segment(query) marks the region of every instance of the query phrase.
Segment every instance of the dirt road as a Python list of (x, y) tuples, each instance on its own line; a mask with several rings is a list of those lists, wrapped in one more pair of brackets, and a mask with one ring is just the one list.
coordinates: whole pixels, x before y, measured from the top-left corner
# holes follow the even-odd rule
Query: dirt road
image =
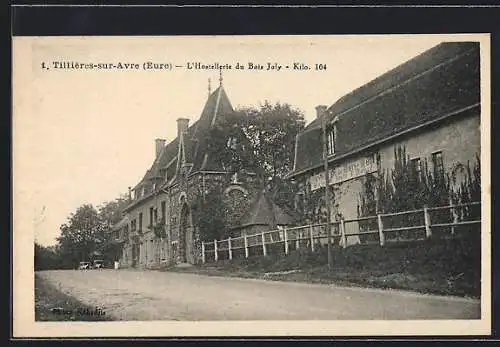
[(81, 302), (90, 305), (103, 307), (106, 313), (120, 320), (184, 320), (195, 321), (218, 320), (279, 320), (392, 319), (469, 319), (480, 318), (480, 302), (476, 300), (430, 296), (405, 292), (343, 287), (326, 285), (270, 281), (247, 279), (215, 277), (169, 272), (123, 270), (96, 270), (86, 271), (69, 270), (65, 271), (45, 271), (37, 273), (66, 294), (73, 296)]

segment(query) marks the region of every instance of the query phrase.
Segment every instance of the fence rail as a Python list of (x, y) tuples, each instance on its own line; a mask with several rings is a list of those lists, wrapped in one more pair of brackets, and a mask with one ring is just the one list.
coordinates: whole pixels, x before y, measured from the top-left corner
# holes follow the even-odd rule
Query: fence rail
[[(424, 240), (431, 237), (434, 229), (441, 228), (451, 228), (450, 234), (454, 235), (456, 227), (480, 224), (482, 220), (466, 220), (463, 211), (459, 213), (460, 209), (465, 209), (475, 206), (481, 206), (480, 201), (466, 204), (454, 204), (390, 213), (384, 213), (352, 219), (333, 221), (330, 224), (333, 239), (339, 239), (338, 244), (343, 248), (347, 248), (348, 238), (354, 237), (378, 235), (378, 239), (370, 239), (362, 242), (366, 244), (378, 243), (382, 247), (387, 242), (413, 241)], [(307, 247), (313, 251), (320, 241), (330, 237), (328, 232), (327, 223), (319, 223), (272, 230), (259, 233), (209, 242), (201, 242), (202, 263), (212, 260), (216, 262), (221, 259), (227, 259), (232, 260), (235, 255), (249, 257), (251, 253), (264, 256), (277, 248), (287, 254), (292, 250)], [(384, 225), (388, 218), (417, 214), (419, 224), (388, 227)], [(449, 210), (449, 214), (444, 216), (446, 221), (439, 220), (433, 223), (430, 212), (443, 211)], [(414, 235), (407, 237), (401, 237), (397, 235), (395, 239), (391, 235), (403, 232), (418, 232), (426, 231), (424, 236)], [(355, 224), (358, 232), (346, 232), (346, 224), (350, 225)], [(372, 225), (368, 225), (371, 221)]]

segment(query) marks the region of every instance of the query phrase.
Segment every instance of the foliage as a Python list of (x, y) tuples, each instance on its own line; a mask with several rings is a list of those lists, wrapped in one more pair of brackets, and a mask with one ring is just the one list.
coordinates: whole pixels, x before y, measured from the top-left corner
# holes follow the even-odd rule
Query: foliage
[(192, 204), (191, 209), (193, 218), (200, 231), (200, 241), (212, 241), (215, 239), (221, 239), (226, 237), (226, 207), (224, 202), (222, 189), (220, 185), (216, 185), (210, 190), (204, 194), (198, 194)]
[[(452, 173), (452, 182), (457, 187), (454, 192), (452, 199), (455, 204), (464, 204), (476, 201), (481, 201), (481, 195), (480, 160), (479, 155), (476, 155), (476, 161), (472, 169), (471, 169), (469, 160), (465, 167), (459, 166), (457, 168), (460, 170), (465, 171), (465, 179), (460, 182), (457, 182), (456, 172), (459, 170), (454, 170)], [(480, 206), (472, 206), (470, 207), (465, 207), (459, 208), (457, 212), (461, 218), (465, 220), (474, 219), (479, 219), (481, 216), (481, 210)]]
[[(327, 219), (327, 210), (325, 202), (325, 188), (323, 187), (312, 192), (309, 186), (301, 192), (301, 194), (296, 195), (296, 200), (294, 206), (296, 212), (301, 218), (301, 224), (313, 224), (326, 223)], [(332, 209), (335, 209), (338, 205), (336, 197), (339, 193), (337, 188), (333, 185), (330, 185), (329, 190), (329, 200), (333, 202)]]
[(46, 270), (57, 269), (61, 267), (59, 253), (57, 247), (47, 247), (39, 244), (35, 242), (34, 249), (34, 265), (35, 271)]
[(285, 210), (290, 213), (295, 210), (295, 206), (294, 201), (297, 194), (298, 189), (297, 184), (293, 181), (284, 179), (280, 177), (274, 177), (272, 180), (268, 181), (268, 188), (272, 197), (274, 202)]
[(257, 174), (261, 182), (265, 182), (266, 188), (270, 191), (277, 204), (289, 209), (293, 208), (293, 199), (296, 189), (295, 185), (291, 182), (284, 180), (286, 174), (293, 169), (295, 142), (297, 134), (304, 129), (305, 121), (302, 112), (287, 104), (277, 103), (273, 105), (267, 101), (262, 105), (255, 107), (242, 108), (222, 118), (223, 120), (211, 129), (208, 142), (208, 153), (214, 153), (216, 158), (220, 158), (222, 166), (229, 172), (236, 172), (244, 169)]
[(57, 256), (59, 259), (59, 266), (63, 268), (75, 268), (80, 261), (87, 261), (97, 259), (102, 259), (107, 263), (111, 263), (119, 257), (121, 252), (121, 246), (113, 242), (110, 231), (114, 224), (118, 223), (122, 217), (122, 210), (129, 203), (125, 196), (122, 196), (110, 202), (106, 202), (97, 208), (90, 204), (85, 204), (77, 208), (75, 212), (70, 214), (66, 223), (62, 224), (60, 228), (60, 235), (57, 239), (58, 243), (57, 248), (58, 249)]
[(109, 225), (113, 225), (119, 222), (122, 218), (122, 212), (126, 206), (130, 203), (128, 199), (127, 195), (123, 194), (118, 198), (114, 200), (108, 202), (104, 202), (102, 205), (98, 207), (99, 214), (101, 218), (105, 221), (107, 221)]
[(108, 228), (107, 224), (101, 217), (95, 207), (90, 204), (86, 204), (79, 207), (76, 212), (71, 214), (67, 222), (60, 226), (61, 235), (57, 238), (59, 244), (64, 267), (76, 267), (80, 261), (87, 261), (92, 259), (96, 256), (100, 258), (99, 246), (104, 242), (106, 237), (105, 233)]
[[(382, 172), (376, 177), (370, 174), (365, 177), (363, 192), (359, 196), (358, 217), (373, 216), (379, 213), (388, 213), (421, 209), (425, 206), (432, 207), (449, 205), (450, 201), (457, 203), (467, 203), (473, 201), (480, 201), (480, 177), (479, 156), (473, 170), (470, 169), (469, 163), (467, 163), (466, 178), (463, 182), (458, 182), (455, 176), (447, 172), (436, 174), (428, 167), (427, 160), (423, 161), (420, 172), (411, 163), (404, 146), (394, 147), (394, 166), (391, 170)], [(384, 227), (391, 228), (424, 224), (424, 218), (422, 213), (414, 213), (401, 216), (389, 217), (384, 218)], [(431, 218), (434, 223), (451, 223), (452, 216), (449, 210), (434, 211)], [(359, 223), (362, 231), (377, 230), (376, 220), (370, 220)], [(396, 237), (408, 238), (411, 231), (404, 231), (390, 234)], [(362, 236), (365, 241), (378, 239), (378, 235)], [(476, 211), (478, 208), (467, 208), (466, 211)]]
[(250, 171), (258, 171), (257, 163), (250, 143), (243, 132), (242, 127), (246, 120), (241, 114), (233, 113), (221, 118), (222, 120), (210, 129), (209, 138), (207, 142), (207, 152), (211, 153), (213, 158), (218, 158), (223, 168), (229, 172), (237, 172), (243, 169)]
[(163, 219), (156, 224), (152, 227), (153, 232), (156, 238), (165, 239), (167, 236), (165, 222)]
[(110, 232), (112, 227), (120, 221), (123, 217), (122, 213), (124, 209), (129, 203), (127, 195), (123, 194), (118, 198), (109, 202), (104, 203), (98, 207), (99, 216), (106, 226), (106, 230), (103, 235), (102, 242), (99, 243), (98, 248), (98, 253), (100, 253), (103, 260), (108, 263), (112, 263), (116, 260), (120, 258), (122, 250), (122, 245), (114, 243), (112, 235)]
[(243, 122), (242, 130), (250, 142), (257, 161), (257, 166), (262, 169), (265, 177), (276, 178), (274, 177), (284, 178), (286, 174), (293, 169), (295, 142), (297, 134), (304, 129), (305, 123), (303, 113), (288, 104), (277, 103), (273, 105), (267, 101), (258, 108), (248, 108), (239, 110), (238, 113), (245, 116), (245, 122)]
[(230, 260), (206, 264), (212, 269), (215, 265), (218, 270), (217, 275), (234, 274), (244, 277), (260, 277), (267, 272), (298, 270), (301, 272), (277, 276), (273, 278), (300, 281), (330, 283), (349, 283), (371, 287), (403, 289), (427, 293), (481, 297), (481, 239), (479, 233), (466, 232), (463, 237), (440, 240), (429, 239), (422, 242), (404, 243), (391, 243), (382, 248), (378, 244), (366, 245), (354, 245), (346, 249), (333, 248), (333, 271), (327, 268), (327, 245), (315, 247), (315, 252), (306, 247), (291, 251), (287, 256), (282, 252), (268, 252), (267, 256), (256, 256), (245, 258), (244, 254)]

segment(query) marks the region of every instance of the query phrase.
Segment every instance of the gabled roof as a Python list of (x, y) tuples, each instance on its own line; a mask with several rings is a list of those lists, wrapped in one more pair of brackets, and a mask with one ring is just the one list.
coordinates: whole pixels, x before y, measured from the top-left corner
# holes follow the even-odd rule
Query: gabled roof
[[(332, 158), (351, 153), (420, 125), (439, 119), (444, 116), (479, 104), (480, 98), (479, 42), (446, 42), (438, 45), (395, 68), (341, 98), (328, 108), (329, 123), (336, 119), (337, 132), (335, 142), (335, 154)], [(314, 119), (297, 138), (295, 167), (289, 177), (322, 165), (321, 119)]]
[(189, 133), (187, 144), (191, 156), (189, 161), (193, 164), (192, 173), (201, 170), (223, 170), (217, 158), (209, 158), (205, 159), (206, 150), (209, 140), (208, 135), (211, 128), (225, 115), (233, 112), (234, 110), (224, 89), (221, 85), (209, 97), (198, 122), (194, 124), (192, 133)]
[[(210, 94), (202, 111), (200, 118), (189, 127), (186, 134), (182, 134), (183, 138), (181, 142), (178, 136), (166, 145), (162, 150), (151, 166), (146, 172), (142, 179), (135, 187), (147, 186), (155, 180), (165, 180), (164, 173), (165, 171), (169, 180), (176, 176), (177, 161), (181, 158), (177, 158), (179, 151), (179, 144), (182, 143), (183, 147), (182, 149), (187, 163), (192, 164), (191, 172), (196, 172), (202, 170), (223, 170), (218, 163), (217, 158), (206, 158), (207, 139), (210, 129), (218, 120), (226, 114), (233, 112), (233, 108), (224, 89), (221, 84), (214, 92)], [(206, 167), (203, 167), (204, 162)]]
[(255, 225), (264, 225), (269, 226), (271, 230), (276, 228), (277, 225), (290, 225), (294, 223), (294, 218), (277, 205), (263, 190), (257, 197), (251, 207), (244, 215), (238, 228), (240, 228)]

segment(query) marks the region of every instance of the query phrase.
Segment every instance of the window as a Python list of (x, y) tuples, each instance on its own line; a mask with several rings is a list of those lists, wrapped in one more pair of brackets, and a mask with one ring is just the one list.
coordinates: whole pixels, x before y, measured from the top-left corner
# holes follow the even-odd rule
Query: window
[(410, 162), (411, 168), (416, 177), (419, 179), (421, 178), (421, 174), (422, 170), (421, 165), (421, 159), (419, 158), (414, 158), (413, 160), (412, 158)]
[(163, 201), (161, 203), (161, 219), (162, 221), (166, 221), (166, 203), (167, 202)]
[(154, 221), (155, 225), (158, 221), (158, 212), (156, 207), (153, 212)]
[(136, 231), (137, 224), (135, 219), (131, 221), (131, 231), (134, 232)]
[(434, 177), (442, 177), (444, 174), (444, 169), (442, 153), (441, 151), (432, 154), (432, 158), (433, 168)]
[(143, 212), (139, 213), (139, 230), (142, 231), (143, 214), (144, 213), (141, 213)]
[(151, 207), (149, 209), (149, 226), (152, 226), (153, 225), (154, 213), (154, 209), (155, 208)]
[(328, 155), (331, 155), (335, 153), (335, 136), (334, 129), (332, 129), (328, 131), (327, 136), (327, 151)]
[(231, 149), (235, 150), (237, 147), (237, 139), (235, 138), (236, 137), (230, 136), (227, 141), (226, 146)]

